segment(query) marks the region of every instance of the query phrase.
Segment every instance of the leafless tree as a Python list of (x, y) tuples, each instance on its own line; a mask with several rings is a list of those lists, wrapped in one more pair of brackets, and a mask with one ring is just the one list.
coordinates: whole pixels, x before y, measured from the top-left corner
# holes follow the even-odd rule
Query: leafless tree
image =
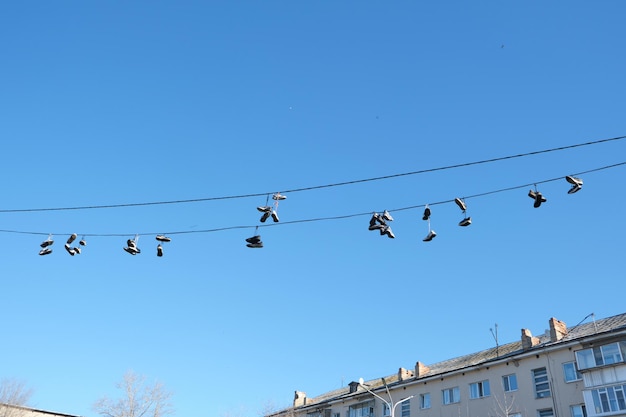
[(22, 407), (27, 406), (32, 395), (32, 389), (28, 388), (24, 382), (14, 379), (2, 379), (0, 382), (0, 417), (19, 417), (24, 411)]
[(145, 377), (137, 374), (132, 371), (128, 371), (124, 376), (122, 382), (118, 383), (116, 387), (123, 391), (122, 397), (118, 399), (113, 399), (106, 397), (100, 399), (93, 406), (94, 411), (103, 416), (108, 417), (162, 417), (175, 414), (170, 401), (173, 394), (166, 390), (164, 386), (159, 382), (152, 384), (146, 383)]

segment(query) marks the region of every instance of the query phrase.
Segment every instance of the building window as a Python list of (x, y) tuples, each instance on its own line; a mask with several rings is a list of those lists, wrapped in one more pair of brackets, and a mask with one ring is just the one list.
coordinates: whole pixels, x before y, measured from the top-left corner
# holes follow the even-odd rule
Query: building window
[(626, 410), (626, 398), (625, 393), (626, 389), (626, 385), (618, 385), (597, 389), (591, 391), (595, 410), (595, 414), (599, 414), (612, 412), (616, 412), (622, 410)]
[(332, 417), (339, 417), (342, 415), (339, 413), (334, 413), (333, 412)]
[(460, 401), (460, 392), (459, 387), (453, 387), (455, 388), (446, 389), (442, 391), (442, 402), (444, 405), (461, 402)]
[(554, 414), (552, 409), (543, 409), (537, 411), (537, 416), (540, 417), (553, 417), (554, 415)]
[(570, 407), (571, 413), (571, 417), (587, 417), (586, 409), (584, 404), (580, 404), (582, 405), (574, 405)]
[(489, 380), (484, 380), (486, 381), (482, 381), (470, 384), (470, 399), (474, 399), (486, 397), (490, 395), (490, 389)]
[(382, 416), (390, 416), (391, 414), (389, 406), (389, 404), (385, 403), (382, 406)]
[(506, 375), (502, 377), (503, 387), (505, 392), (516, 391), (518, 388), (516, 376), (515, 374), (509, 374), (511, 375)]
[(511, 413), (506, 416), (508, 417), (522, 417), (522, 413), (517, 412), (515, 413)]
[(581, 375), (576, 368), (575, 362), (567, 362), (569, 363), (564, 363), (563, 366), (564, 378), (565, 382), (570, 382), (577, 381), (582, 379)]
[(609, 344), (588, 349), (582, 350), (576, 352), (576, 359), (579, 370), (587, 369), (600, 366), (613, 364), (623, 362), (623, 356), (620, 348), (620, 344), (618, 342)]
[(402, 403), (401, 404), (401, 417), (410, 417), (410, 400), (407, 400)]
[(546, 367), (542, 368), (539, 368), (532, 371), (536, 398), (541, 398), (550, 397), (551, 395), (550, 387)]
[(420, 409), (427, 409), (431, 408), (431, 402), (430, 393), (420, 394)]
[(350, 406), (348, 410), (348, 417), (374, 417), (374, 401), (368, 401), (366, 402)]

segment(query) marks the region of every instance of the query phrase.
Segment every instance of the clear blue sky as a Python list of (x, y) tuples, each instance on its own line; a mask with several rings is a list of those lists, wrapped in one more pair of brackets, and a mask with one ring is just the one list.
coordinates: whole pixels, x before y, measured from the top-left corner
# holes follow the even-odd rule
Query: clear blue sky
[[(115, 384), (128, 369), (161, 381), (173, 392), (178, 416), (257, 416), (266, 406), (289, 407), (296, 389), (315, 396), (359, 379), (382, 377), (419, 362), (432, 363), (494, 346), (490, 330), (497, 322), (500, 343), (518, 340), (521, 327), (542, 334), (553, 315), (572, 327), (590, 313), (605, 317), (624, 312), (625, 165), (587, 173), (582, 190), (569, 196), (566, 180), (542, 182), (626, 161), (626, 139), (478, 165), (290, 193), (279, 205), (280, 222), (259, 229), (265, 248), (247, 249), (245, 239), (253, 235), (268, 193), (420, 171), (625, 136), (626, 60), (623, 23), (626, 2), (610, 0), (539, 2), (283, 1), (55, 1), (5, 2), (0, 12), (0, 128), (3, 188), (0, 218), (0, 274), (2, 278), (0, 376), (19, 378), (34, 388), (33, 404), (38, 408), (95, 417), (90, 405), (102, 395), (116, 396)], [(451, 200), (534, 183), (548, 201), (536, 209), (526, 187), (465, 199), (472, 226), (458, 227), (463, 214)], [(370, 212), (390, 209), (395, 240), (368, 230)], [(174, 201), (242, 195), (256, 196), (187, 203), (73, 210), (28, 210)], [(80, 255), (69, 257), (62, 245), (72, 232), (89, 242)], [(435, 240), (424, 243), (429, 224), (421, 219), (423, 208), (400, 209), (447, 201), (431, 206)], [(142, 254), (132, 257), (121, 248), (137, 233)], [(156, 257), (156, 233), (168, 233), (164, 257)], [(52, 232), (53, 254), (39, 257), (39, 245)], [(345, 219), (288, 223), (339, 216)]]

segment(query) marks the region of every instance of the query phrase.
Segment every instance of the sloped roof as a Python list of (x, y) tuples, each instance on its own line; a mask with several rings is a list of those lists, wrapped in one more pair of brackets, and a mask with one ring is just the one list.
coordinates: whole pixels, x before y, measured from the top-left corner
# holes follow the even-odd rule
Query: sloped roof
[[(428, 365), (428, 372), (419, 378), (426, 378), (455, 371), (485, 363), (493, 360), (506, 358), (523, 352), (521, 340), (516, 342), (509, 343), (470, 354)], [(567, 329), (567, 334), (559, 341), (551, 342), (549, 332), (537, 336), (539, 344), (526, 351), (530, 351), (534, 348), (555, 345), (598, 334), (626, 329), (626, 313), (586, 323), (582, 323)], [(308, 398), (305, 407), (330, 401), (336, 400), (355, 395), (355, 393), (350, 393), (350, 387), (348, 386), (324, 393), (316, 397)], [(383, 386), (382, 378), (364, 382), (372, 391)], [(397, 374), (384, 377), (388, 386), (407, 381), (400, 381)], [(357, 393), (365, 392), (364, 388), (359, 388)]]

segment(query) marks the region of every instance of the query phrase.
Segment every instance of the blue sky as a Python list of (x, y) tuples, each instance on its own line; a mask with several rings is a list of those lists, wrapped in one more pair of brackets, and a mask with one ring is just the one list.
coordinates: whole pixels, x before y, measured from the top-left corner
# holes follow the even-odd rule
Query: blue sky
[[(103, 395), (116, 396), (115, 384), (128, 369), (164, 383), (174, 394), (173, 404), (181, 416), (257, 416), (264, 408), (290, 406), (295, 389), (314, 396), (356, 380), (384, 376), (420, 362), (429, 364), (494, 346), (491, 330), (497, 322), (500, 343), (518, 340), (521, 327), (540, 335), (553, 315), (572, 327), (592, 312), (599, 318), (623, 313), (624, 165), (586, 173), (582, 191), (569, 195), (566, 180), (544, 181), (626, 162), (626, 139), (486, 163), (332, 187), (315, 187), (446, 167), (625, 136), (623, 99), (626, 94), (623, 19), (626, 3), (608, 0), (601, 2), (465, 2), (109, 1), (11, 2), (0, 12), (0, 71), (3, 198), (0, 207), (3, 341), (0, 351), (0, 376), (22, 379), (34, 389), (34, 407), (92, 417), (92, 404)], [(245, 241), (260, 223), (258, 209), (273, 192), (311, 188), (291, 193), (279, 205), (280, 222), (259, 228), (265, 248), (249, 249)], [(367, 230), (372, 211), (390, 210), (395, 240)], [(71, 232), (88, 241), (80, 255), (70, 257), (62, 247)], [(548, 202), (535, 209), (524, 185), (537, 183)], [(464, 198), (473, 224), (463, 229), (454, 197)], [(428, 225), (422, 218), (423, 204), (432, 204), (431, 226), (438, 236), (426, 244)], [(51, 233), (55, 239), (52, 255), (38, 257), (39, 245)], [(170, 235), (163, 258), (156, 257), (156, 233)], [(137, 233), (142, 254), (130, 256), (122, 248)], [(132, 204), (188, 200), (204, 201), (148, 205)], [(127, 207), (74, 209), (131, 204)]]

